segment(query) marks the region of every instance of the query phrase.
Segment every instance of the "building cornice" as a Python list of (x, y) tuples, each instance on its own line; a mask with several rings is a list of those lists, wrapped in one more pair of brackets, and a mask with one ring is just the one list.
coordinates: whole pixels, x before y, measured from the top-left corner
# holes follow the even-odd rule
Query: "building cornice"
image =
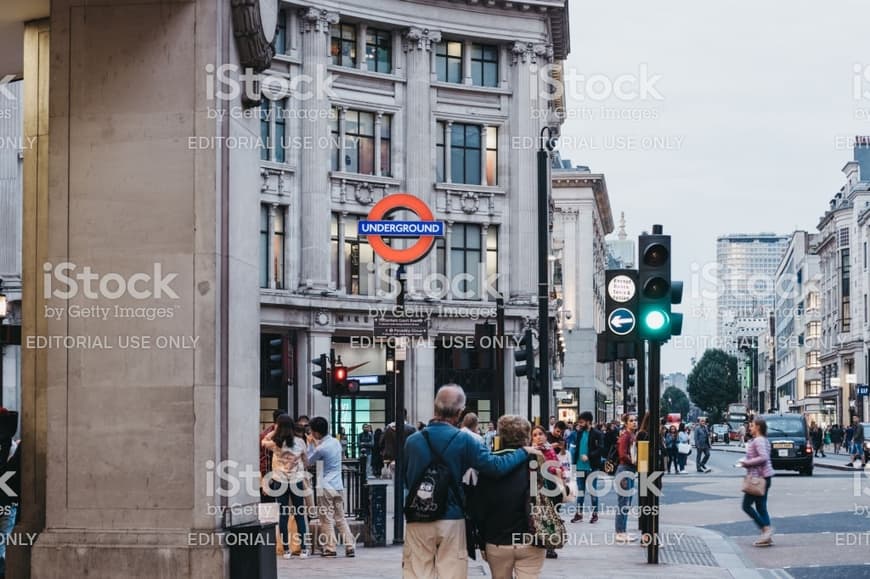
[(595, 196), (596, 205), (598, 210), (605, 236), (612, 233), (615, 227), (604, 174), (585, 173), (574, 171), (564, 171), (554, 170), (551, 178), (552, 188), (564, 188), (587, 187), (592, 189)]

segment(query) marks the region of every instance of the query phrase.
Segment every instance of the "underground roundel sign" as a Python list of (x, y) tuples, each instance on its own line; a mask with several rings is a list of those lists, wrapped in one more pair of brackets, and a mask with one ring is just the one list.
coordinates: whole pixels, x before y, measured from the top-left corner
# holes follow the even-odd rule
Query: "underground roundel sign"
[[(444, 222), (435, 220), (430, 208), (419, 198), (407, 193), (396, 193), (385, 197), (373, 206), (366, 220), (358, 221), (358, 235), (367, 236), (369, 244), (375, 253), (386, 261), (399, 264), (411, 264), (420, 260), (428, 254), (434, 245), (436, 238), (444, 236)], [(419, 219), (411, 221), (402, 221), (385, 219), (391, 212), (403, 209), (415, 213)], [(390, 247), (383, 238), (412, 238), (416, 237), (417, 241), (409, 247), (402, 249)]]

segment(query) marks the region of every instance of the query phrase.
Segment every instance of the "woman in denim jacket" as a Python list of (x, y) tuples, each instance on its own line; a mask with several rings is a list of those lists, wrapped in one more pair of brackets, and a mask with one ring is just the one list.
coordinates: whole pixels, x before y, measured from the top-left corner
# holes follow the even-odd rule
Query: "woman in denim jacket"
[(761, 536), (753, 545), (760, 547), (765, 547), (773, 544), (773, 533), (769, 514), (767, 508), (767, 500), (772, 478), (774, 474), (770, 456), (770, 443), (766, 436), (767, 432), (766, 420), (757, 416), (750, 424), (750, 432), (752, 439), (747, 445), (745, 458), (736, 464), (741, 467), (746, 468), (748, 475), (754, 475), (764, 478), (766, 482), (764, 495), (756, 496), (744, 493), (742, 508), (752, 519), (761, 530)]

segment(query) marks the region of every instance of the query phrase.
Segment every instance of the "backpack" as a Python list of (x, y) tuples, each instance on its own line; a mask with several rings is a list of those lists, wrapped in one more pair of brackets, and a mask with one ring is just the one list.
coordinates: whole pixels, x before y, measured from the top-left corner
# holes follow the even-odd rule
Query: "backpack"
[[(453, 491), (457, 500), (461, 503), (462, 496), (450, 471), (441, 454), (435, 450), (431, 444), (428, 431), (423, 429), (422, 434), (433, 456), (432, 460), (417, 480), (410, 488), (405, 502), (404, 511), (407, 522), (430, 522), (441, 520), (446, 512), (450, 492)], [(447, 450), (460, 431), (458, 429), (449, 440), (445, 448)]]

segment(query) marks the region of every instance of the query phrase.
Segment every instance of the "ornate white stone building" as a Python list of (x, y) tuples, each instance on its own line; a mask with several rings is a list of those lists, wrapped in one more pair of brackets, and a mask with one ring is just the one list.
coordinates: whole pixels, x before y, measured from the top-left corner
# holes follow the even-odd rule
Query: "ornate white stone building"
[[(366, 421), (377, 427), (393, 419), (392, 394), (384, 383), (386, 347), (372, 341), (374, 312), (395, 305), (395, 295), (387, 293), (396, 270), (375, 255), (365, 237), (357, 236), (357, 224), (380, 199), (400, 191), (420, 197), (446, 225), (446, 235), (425, 259), (407, 268), (407, 306), (430, 315), (428, 340), (408, 349), (405, 370), (406, 406), (412, 421), (429, 419), (435, 388), (450, 379), (464, 385), (469, 397), (468, 406), (485, 421), (507, 411), (527, 414), (526, 380), (514, 378), (511, 351), (501, 358), (477, 341), (460, 343), (457, 338), (474, 338), (476, 325), (488, 322), (490, 333), (496, 322), (496, 297), (505, 298), (505, 335), (518, 336), (529, 319), (537, 318), (536, 155), (543, 126), (557, 127), (561, 101), (550, 94), (569, 48), (567, 3), (561, 0), (477, 3), (345, 0), (341, 2), (282, 2), (271, 74), (292, 84), (293, 79), (329, 79), (308, 92), (285, 94), (261, 107), (261, 220), (260, 239), (261, 407), (264, 422), (274, 407), (286, 408), (293, 414), (328, 414), (331, 401), (313, 389), (312, 359), (333, 349), (354, 376), (365, 376), (361, 394), (342, 403), (341, 424), (355, 434)], [(503, 393), (498, 385), (502, 374), (508, 386)]]

